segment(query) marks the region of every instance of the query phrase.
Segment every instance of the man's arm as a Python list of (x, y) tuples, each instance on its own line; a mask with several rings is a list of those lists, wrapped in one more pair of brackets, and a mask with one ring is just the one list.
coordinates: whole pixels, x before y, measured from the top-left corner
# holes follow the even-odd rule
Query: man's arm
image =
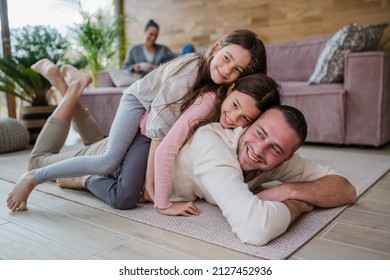
[(354, 203), (356, 200), (356, 190), (348, 180), (342, 176), (332, 174), (334, 175), (327, 175), (318, 179), (305, 182), (286, 182), (256, 194), (260, 199), (270, 201), (284, 201), (290, 199), (300, 200), (315, 206), (326, 208), (331, 207), (335, 207), (347, 204)]

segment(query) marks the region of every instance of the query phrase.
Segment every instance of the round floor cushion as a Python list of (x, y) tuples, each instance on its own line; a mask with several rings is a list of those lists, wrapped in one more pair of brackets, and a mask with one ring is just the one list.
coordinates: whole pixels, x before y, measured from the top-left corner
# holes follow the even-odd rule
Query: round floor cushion
[(26, 148), (29, 142), (29, 134), (27, 128), (15, 119), (11, 118), (0, 119), (0, 153), (4, 153), (18, 150)]

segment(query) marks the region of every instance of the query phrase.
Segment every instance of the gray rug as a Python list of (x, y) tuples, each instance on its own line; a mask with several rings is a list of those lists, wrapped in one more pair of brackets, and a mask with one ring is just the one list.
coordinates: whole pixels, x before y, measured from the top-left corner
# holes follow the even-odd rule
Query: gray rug
[[(187, 217), (173, 217), (161, 215), (153, 208), (152, 204), (140, 204), (137, 208), (125, 211), (114, 209), (96, 198), (88, 192), (59, 188), (52, 183), (47, 183), (36, 187), (40, 191), (103, 210), (121, 216), (207, 242), (262, 258), (271, 259), (286, 259), (312, 238), (344, 210), (347, 206), (328, 209), (317, 209), (303, 216), (282, 235), (264, 246), (255, 246), (243, 244), (231, 231), (230, 227), (219, 208), (202, 201), (195, 202), (202, 212), (201, 216)], [(359, 196), (371, 186), (390, 169), (390, 155), (375, 155), (349, 151), (348, 149), (328, 149), (324, 150), (320, 147), (310, 146), (299, 149), (299, 153), (320, 163), (334, 168), (344, 174), (356, 187)]]

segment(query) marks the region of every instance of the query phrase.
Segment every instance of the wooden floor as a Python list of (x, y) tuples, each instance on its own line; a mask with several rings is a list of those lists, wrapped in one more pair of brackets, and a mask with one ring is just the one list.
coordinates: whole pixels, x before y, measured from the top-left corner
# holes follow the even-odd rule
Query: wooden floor
[[(196, 259), (202, 260), (215, 259), (256, 259), (255, 257), (190, 238), (130, 220), (40, 192), (33, 192), (30, 197), (28, 211), (11, 213), (5, 205), (6, 196), (14, 184), (6, 180), (0, 170), (0, 205), (0, 259), (11, 260), (25, 259), (62, 260), (66, 259), (77, 260), (90, 259), (118, 260), (133, 259), (139, 260), (158, 259), (172, 260), (181, 259), (191, 260)], [(384, 176), (372, 187), (360, 197), (356, 204), (351, 206), (291, 257), (290, 259), (305, 259), (309, 260), (324, 259), (334, 260), (341, 259), (361, 259), (365, 260), (374, 259), (390, 260), (390, 172)], [(363, 155), (367, 153), (385, 154), (390, 156), (390, 144), (378, 149), (370, 148), (339, 148), (355, 150)]]

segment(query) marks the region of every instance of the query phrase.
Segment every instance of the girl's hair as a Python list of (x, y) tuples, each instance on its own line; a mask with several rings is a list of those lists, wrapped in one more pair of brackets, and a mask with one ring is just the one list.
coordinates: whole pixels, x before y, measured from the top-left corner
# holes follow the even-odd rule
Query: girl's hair
[[(261, 113), (274, 106), (281, 105), (281, 88), (272, 78), (264, 74), (258, 73), (241, 77), (234, 82), (232, 91), (237, 91), (251, 96), (255, 101), (257, 107)], [(216, 109), (211, 111), (205, 118), (201, 120), (191, 127), (189, 134), (187, 137), (185, 143), (189, 140), (198, 128), (212, 122), (218, 122), (220, 117), (222, 104), (227, 95), (229, 85), (225, 84), (219, 86), (216, 94), (217, 98), (215, 107)]]
[[(210, 69), (210, 65), (217, 47), (219, 43), (222, 48), (232, 44), (238, 45), (249, 51), (251, 55), (251, 59), (250, 63), (242, 75), (243, 76), (255, 73), (261, 73), (266, 74), (267, 67), (266, 54), (266, 50), (262, 41), (258, 38), (257, 34), (249, 30), (239, 29), (228, 34), (219, 41), (210, 46), (205, 55), (197, 53), (188, 54), (188, 59), (186, 59), (176, 71), (170, 73), (170, 75), (166, 79), (172, 78), (187, 65), (193, 61), (197, 61), (198, 71), (193, 86), (189, 88), (184, 97), (171, 103), (167, 104), (165, 108), (169, 108), (173, 103), (182, 102), (180, 109), (181, 113), (188, 109), (196, 99), (199, 96), (203, 93), (212, 91), (217, 93), (217, 97), (219, 94), (218, 88), (221, 86), (214, 83), (211, 77)], [(168, 62), (159, 67), (161, 71), (170, 62)], [(182, 59), (178, 57), (173, 60)], [(165, 82), (162, 80), (161, 84)]]
[[(266, 50), (264, 45), (262, 41), (258, 38), (257, 34), (249, 30), (243, 29), (239, 29), (230, 33), (219, 41), (222, 47), (233, 44), (238, 45), (245, 49), (249, 51), (251, 55), (251, 61), (249, 65), (246, 69), (243, 75), (246, 75), (254, 73), (260, 73), (267, 74), (267, 67)], [(214, 50), (209, 49), (209, 56), (211, 56)]]
[(266, 51), (265, 47), (262, 41), (258, 38), (257, 34), (249, 30), (239, 29), (228, 34), (219, 41), (213, 44), (208, 50), (204, 56), (199, 55), (199, 64), (197, 76), (194, 85), (189, 90), (182, 100), (181, 112), (184, 112), (194, 101), (201, 93), (211, 91), (216, 91), (219, 86), (212, 81), (210, 71), (210, 64), (219, 42), (222, 48), (232, 44), (241, 46), (243, 48), (249, 51), (251, 55), (251, 60), (249, 66), (244, 70), (243, 76), (255, 73), (261, 73), (266, 74), (267, 70)]

